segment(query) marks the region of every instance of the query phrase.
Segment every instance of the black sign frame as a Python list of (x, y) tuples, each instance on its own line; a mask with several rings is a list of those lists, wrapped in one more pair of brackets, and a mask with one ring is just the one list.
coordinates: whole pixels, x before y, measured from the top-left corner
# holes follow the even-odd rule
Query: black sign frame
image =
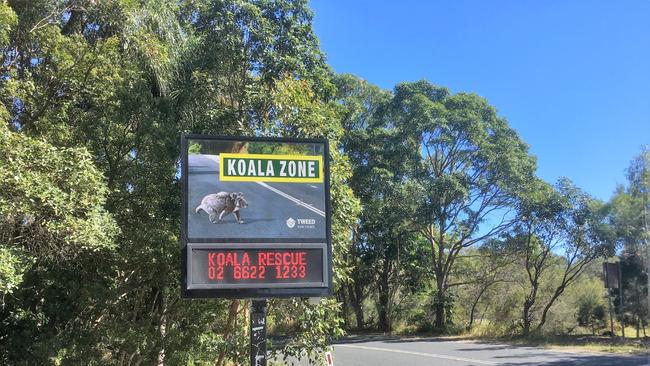
[[(181, 208), (181, 228), (180, 232), (181, 260), (181, 269), (180, 278), (182, 298), (241, 298), (302, 297), (323, 297), (332, 295), (332, 254), (329, 150), (328, 140), (315, 138), (289, 138), (267, 137), (225, 136), (194, 134), (184, 134), (180, 136)], [(242, 142), (308, 143), (322, 144), (324, 148), (323, 153), (323, 181), (325, 193), (325, 242), (323, 274), (324, 282), (320, 283), (296, 283), (296, 288), (286, 284), (281, 285), (260, 283), (258, 287), (248, 284), (240, 288), (216, 285), (211, 288), (197, 288), (188, 283), (190, 250), (194, 246), (198, 248), (204, 248), (210, 244), (215, 244), (215, 248), (221, 248), (276, 249), (288, 247), (299, 247), (301, 243), (310, 246), (316, 243), (323, 243), (322, 239), (304, 239), (299, 241), (285, 238), (247, 238), (239, 237), (216, 240), (212, 238), (188, 238), (188, 143), (192, 140), (208, 140)]]

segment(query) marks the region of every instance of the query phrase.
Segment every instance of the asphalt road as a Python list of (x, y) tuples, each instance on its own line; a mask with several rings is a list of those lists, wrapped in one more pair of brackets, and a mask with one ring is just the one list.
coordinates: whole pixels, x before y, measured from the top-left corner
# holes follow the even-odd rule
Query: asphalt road
[(372, 339), (365, 338), (361, 339), (349, 339), (334, 345), (334, 366), (392, 366), (396, 365), (411, 366), (462, 366), (479, 365), (522, 366), (542, 365), (547, 366), (650, 366), (650, 358), (646, 356), (633, 356), (591, 353), (573, 353), (561, 351), (556, 351), (540, 348), (468, 341), (456, 341), (433, 338), (413, 338), (409, 339), (391, 338)]
[[(324, 185), (315, 183), (268, 183), (246, 182), (219, 182), (219, 171), (218, 156), (210, 155), (188, 155), (188, 233), (190, 238), (207, 238), (214, 237), (229, 238), (238, 237), (261, 238), (325, 238), (325, 216)], [(222, 222), (214, 224), (210, 222), (206, 213), (195, 214), (195, 209), (206, 195), (220, 191), (233, 192), (242, 192), (249, 206), (240, 211), (245, 224), (237, 224), (233, 214), (224, 216)], [(299, 219), (315, 219), (315, 224), (302, 225), (298, 223), (292, 228), (287, 225), (288, 218)]]

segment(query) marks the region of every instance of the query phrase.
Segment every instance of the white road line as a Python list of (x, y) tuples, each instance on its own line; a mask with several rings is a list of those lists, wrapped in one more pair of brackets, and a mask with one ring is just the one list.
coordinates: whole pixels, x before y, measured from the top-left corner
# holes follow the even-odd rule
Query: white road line
[(368, 350), (389, 352), (413, 355), (432, 358), (444, 359), (471, 363), (485, 365), (499, 365), (500, 363), (491, 361), (487, 361), (474, 359), (443, 355), (438, 354), (417, 352), (384, 348), (363, 346), (356, 345), (342, 344), (338, 344), (333, 346), (335, 347), (354, 348)]
[(279, 195), (292, 201), (295, 203), (308, 209), (323, 217), (325, 217), (325, 212), (322, 211), (317, 208), (310, 205), (302, 201), (283, 192), (263, 182), (255, 182), (258, 184), (270, 190), (275, 193), (279, 194)]
[[(294, 197), (290, 196), (290, 195), (275, 188), (270, 186), (263, 182), (255, 182), (258, 184), (285, 198), (286, 198), (299, 205), (304, 207), (313, 212), (325, 218), (325, 212), (298, 199)], [(220, 167), (219, 164), (220, 162), (219, 155), (209, 155), (203, 154), (201, 155), (213, 161), (217, 164), (217, 175), (219, 172)]]

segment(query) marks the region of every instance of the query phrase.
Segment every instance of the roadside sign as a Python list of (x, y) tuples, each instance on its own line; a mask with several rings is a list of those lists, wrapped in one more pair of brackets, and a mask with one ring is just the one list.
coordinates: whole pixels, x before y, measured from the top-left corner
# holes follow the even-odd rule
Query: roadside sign
[(334, 363), (332, 353), (329, 351), (325, 353), (325, 357), (326, 365), (329, 366), (334, 366)]
[(604, 262), (603, 265), (604, 280), (605, 288), (611, 289), (615, 289), (619, 288), (620, 284), (620, 276), (619, 263), (617, 262), (612, 263)]
[(182, 227), (181, 231), (182, 273), (182, 297), (197, 297), (254, 298), (283, 297), (319, 297), (331, 294), (331, 251), (328, 144), (325, 139), (306, 139), (227, 137), (196, 135), (183, 135), (181, 141)]

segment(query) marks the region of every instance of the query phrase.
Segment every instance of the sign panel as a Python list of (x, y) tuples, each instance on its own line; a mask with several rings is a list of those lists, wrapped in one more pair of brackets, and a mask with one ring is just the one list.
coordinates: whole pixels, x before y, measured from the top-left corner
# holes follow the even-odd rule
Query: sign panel
[(325, 357), (326, 365), (329, 366), (334, 366), (333, 358), (332, 354), (333, 353), (329, 351), (325, 353)]
[(331, 279), (331, 251), (329, 201), (328, 147), (326, 139), (294, 139), (202, 136), (188, 135), (181, 138), (182, 156), (181, 176), (182, 188), (182, 296), (187, 297), (256, 297), (297, 296), (312, 297), (329, 295)]
[(272, 287), (292, 287), (298, 283), (313, 286), (323, 286), (326, 282), (323, 276), (325, 266), (322, 245), (291, 247), (287, 245), (271, 245), (264, 249), (236, 246), (231, 248), (227, 246), (216, 248), (210, 245), (205, 247), (195, 244), (189, 244), (188, 261), (192, 261), (190, 288), (209, 288), (213, 285), (217, 285), (221, 288), (258, 287), (261, 282)]

